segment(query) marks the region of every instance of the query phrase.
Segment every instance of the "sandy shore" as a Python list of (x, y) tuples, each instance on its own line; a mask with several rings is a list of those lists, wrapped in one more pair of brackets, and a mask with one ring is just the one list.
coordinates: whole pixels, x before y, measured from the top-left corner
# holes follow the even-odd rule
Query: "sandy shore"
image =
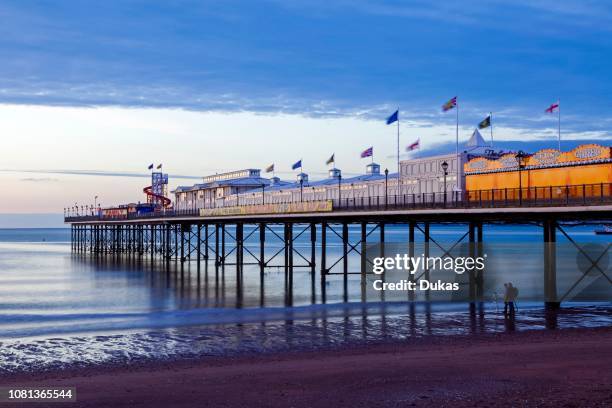
[[(153, 363), (135, 367), (110, 367), (7, 377), (0, 379), (1, 385), (77, 387), (78, 402), (67, 406), (100, 407), (182, 407), (200, 406), (221, 407), (384, 407), (429, 406), (469, 407), (476, 406), (548, 406), (555, 407), (612, 406), (612, 328), (552, 331), (536, 331), (475, 337), (431, 337), (403, 344), (381, 345), (331, 351), (290, 353), (246, 357), (210, 358), (172, 363)], [(20, 403), (13, 406), (23, 407), (27, 404)]]

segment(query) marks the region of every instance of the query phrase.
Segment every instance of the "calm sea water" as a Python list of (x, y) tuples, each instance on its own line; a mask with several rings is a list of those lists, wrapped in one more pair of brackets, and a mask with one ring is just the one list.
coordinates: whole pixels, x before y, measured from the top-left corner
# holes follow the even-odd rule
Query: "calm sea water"
[[(245, 265), (243, 287), (237, 287), (235, 265), (217, 269), (211, 264), (152, 262), (148, 258), (122, 257), (95, 258), (90, 255), (70, 253), (69, 229), (0, 229), (0, 371), (42, 370), (77, 365), (123, 363), (139, 360), (331, 347), (363, 342), (404, 341), (420, 336), (566, 327), (607, 326), (612, 324), (610, 298), (597, 302), (571, 302), (553, 319), (541, 309), (541, 302), (519, 301), (519, 312), (511, 322), (504, 318), (490, 288), (476, 316), (470, 313), (464, 302), (408, 303), (405, 294), (368, 292), (366, 302), (361, 302), (359, 275), (351, 275), (346, 303), (341, 276), (330, 276), (325, 285), (325, 304), (317, 271), (314, 282), (308, 268), (296, 268), (292, 298), (285, 290), (283, 268), (266, 269), (262, 288), (257, 265)], [(543, 233), (535, 226), (486, 226), (485, 241), (539, 245)], [(609, 236), (594, 236), (592, 225), (568, 228), (573, 240), (609, 245)], [(451, 244), (465, 232), (465, 227), (436, 226), (431, 233), (442, 246)], [(404, 242), (407, 238), (406, 227), (396, 226), (387, 229), (387, 241)], [(340, 240), (330, 238), (327, 262), (332, 263), (340, 256)], [(295, 248), (307, 257), (310, 249), (309, 237), (305, 234), (296, 241)], [(271, 235), (267, 239), (267, 258), (282, 249), (282, 244)], [(359, 257), (355, 256), (350, 259), (351, 270), (359, 270)], [(257, 243), (249, 241), (246, 246), (257, 255)], [(352, 240), (358, 240), (359, 230), (350, 230)], [(282, 255), (275, 264), (282, 265)], [(246, 262), (254, 261), (246, 255)]]

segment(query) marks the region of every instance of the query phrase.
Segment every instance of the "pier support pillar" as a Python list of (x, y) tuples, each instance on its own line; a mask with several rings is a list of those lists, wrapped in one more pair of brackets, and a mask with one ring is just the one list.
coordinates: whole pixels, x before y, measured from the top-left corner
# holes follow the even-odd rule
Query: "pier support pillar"
[(204, 224), (205, 242), (204, 258), (207, 262), (209, 258), (209, 233), (208, 224)]
[[(468, 272), (469, 284), (469, 305), (470, 313), (475, 313), (476, 284), (475, 272), (471, 267)], [(468, 228), (469, 246), (468, 250), (470, 259), (475, 257), (475, 249), (476, 227), (475, 222), (470, 222)]]
[(311, 254), (310, 261), (311, 287), (311, 300), (314, 305), (316, 298), (315, 288), (316, 284), (315, 282), (316, 264), (316, 224), (311, 222), (310, 227)]
[[(424, 258), (428, 260), (430, 253), (430, 222), (425, 222), (423, 227), (424, 235)], [(425, 280), (429, 281), (430, 277), (430, 273), (429, 269), (426, 264), (425, 268), (424, 275)], [(430, 289), (427, 289), (426, 293), (425, 291), (426, 302), (429, 302), (431, 296)]]
[(220, 260), (221, 264), (225, 265), (225, 259), (226, 255), (225, 246), (225, 241), (226, 237), (225, 230), (226, 227), (224, 223), (221, 226), (221, 251)]
[(215, 224), (215, 265), (217, 268), (220, 264), (220, 252), (219, 254), (220, 248), (220, 231), (221, 229), (220, 224)]
[(265, 243), (266, 223), (259, 223), (259, 232), (260, 250), (259, 254), (260, 280), (260, 287), (263, 292), (264, 285), (264, 275), (266, 263), (265, 258)]
[(243, 286), (242, 285), (242, 278), (243, 256), (243, 223), (237, 223), (236, 226), (236, 277), (239, 287)]
[(327, 223), (324, 221), (322, 221), (321, 226), (321, 266), (320, 270), (321, 290), (321, 295), (322, 303), (326, 303), (326, 273), (327, 275), (326, 266), (326, 241)]
[(197, 254), (196, 255), (198, 268), (200, 267), (201, 255), (201, 233), (202, 227), (201, 223), (196, 225), (197, 231), (197, 238), (196, 236), (197, 241), (197, 245), (196, 250)]
[(180, 226), (180, 238), (181, 242), (180, 247), (180, 259), (181, 263), (185, 262), (185, 254), (184, 250), (185, 244), (185, 233), (186, 225), (182, 224)]
[[(408, 255), (411, 259), (414, 258), (415, 248), (415, 229), (416, 223), (413, 221), (409, 221), (409, 232)], [(409, 270), (408, 280), (412, 282), (415, 280), (417, 271)], [(409, 289), (408, 294), (408, 300), (412, 302), (415, 300), (415, 291)]]
[[(483, 270), (478, 271), (476, 278), (476, 297), (479, 303), (479, 307), (481, 307), (484, 295), (484, 276), (485, 272), (483, 268)], [(477, 252), (476, 257), (484, 257), (483, 229), (483, 225), (482, 221), (478, 221), (477, 224)]]
[(367, 253), (366, 255), (367, 247), (367, 223), (362, 221), (361, 226), (361, 238), (360, 240), (361, 246), (360, 250), (361, 254), (360, 258), (361, 288), (361, 301), (365, 303), (367, 299), (366, 295), (367, 277)]
[(558, 309), (560, 305), (557, 295), (556, 268), (556, 231), (557, 225), (555, 220), (549, 220), (544, 221), (543, 225), (544, 231), (544, 288), (545, 308), (551, 310)]
[(349, 241), (348, 230), (348, 224), (345, 222), (343, 222), (342, 227), (342, 234), (343, 256), (343, 298), (344, 302), (348, 302), (348, 245)]

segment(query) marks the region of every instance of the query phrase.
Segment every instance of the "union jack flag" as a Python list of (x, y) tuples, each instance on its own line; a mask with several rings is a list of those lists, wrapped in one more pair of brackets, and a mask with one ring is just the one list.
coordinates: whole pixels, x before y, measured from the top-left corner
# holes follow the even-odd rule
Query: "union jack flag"
[(373, 154), (373, 147), (370, 147), (362, 152), (361, 153), (361, 158), (371, 157)]

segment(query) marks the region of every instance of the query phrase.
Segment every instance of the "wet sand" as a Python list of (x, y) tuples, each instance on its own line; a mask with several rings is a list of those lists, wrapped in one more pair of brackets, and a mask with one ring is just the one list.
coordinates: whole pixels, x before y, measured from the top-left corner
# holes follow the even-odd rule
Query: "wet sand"
[[(77, 387), (78, 402), (66, 406), (101, 407), (384, 407), (425, 406), (471, 407), (475, 406), (594, 407), (612, 406), (612, 328), (520, 332), (490, 335), (453, 337), (427, 337), (402, 343), (364, 346), (334, 350), (301, 352), (238, 357), (208, 358), (170, 363), (151, 363), (137, 366), (93, 368), (38, 374), (22, 374), (0, 378), (1, 385)], [(23, 407), (29, 404), (20, 403), (13, 406)]]

